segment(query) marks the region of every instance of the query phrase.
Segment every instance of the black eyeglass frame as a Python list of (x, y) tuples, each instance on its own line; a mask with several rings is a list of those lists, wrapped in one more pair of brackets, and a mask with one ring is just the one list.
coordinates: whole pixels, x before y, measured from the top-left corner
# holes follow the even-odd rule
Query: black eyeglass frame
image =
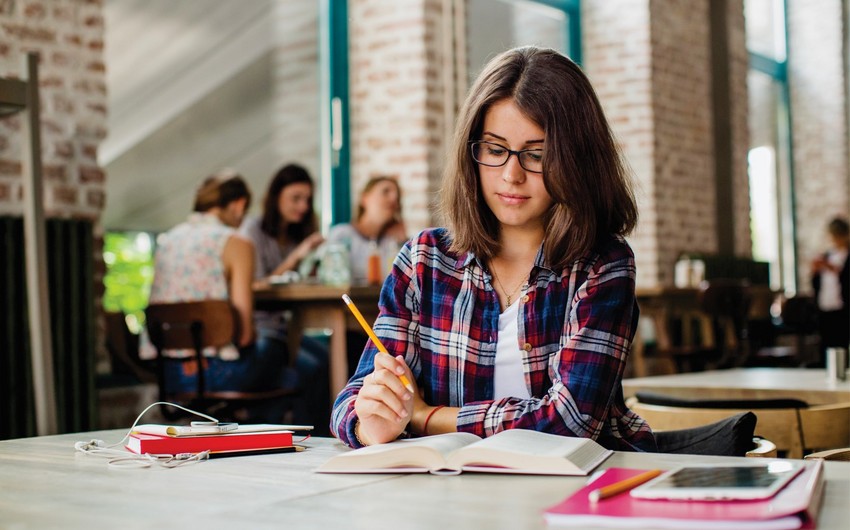
[[(515, 156), (519, 162), (520, 166), (526, 171), (537, 174), (542, 174), (543, 170), (538, 171), (528, 168), (523, 164), (521, 154), (528, 152), (543, 152), (543, 149), (525, 149), (516, 151), (508, 148), (500, 144), (493, 142), (481, 140), (468, 140), (468, 144), (470, 148), (470, 153), (474, 161), (479, 164), (489, 167), (501, 167), (506, 165), (511, 155)], [(476, 158), (475, 151), (475, 145), (484, 144), (496, 146), (508, 152), (508, 155), (501, 164), (490, 164), (482, 162)]]

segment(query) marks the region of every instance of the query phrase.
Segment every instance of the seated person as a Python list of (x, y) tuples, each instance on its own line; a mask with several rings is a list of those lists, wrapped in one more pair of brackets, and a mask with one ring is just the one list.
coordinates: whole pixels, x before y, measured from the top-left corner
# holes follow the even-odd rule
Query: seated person
[[(407, 238), (401, 214), (401, 191), (397, 181), (390, 176), (380, 176), (369, 179), (361, 193), (356, 218), (350, 223), (338, 224), (331, 228), (327, 239), (327, 243), (340, 243), (348, 249), (350, 260), (351, 278), (354, 283), (382, 283), (396, 255)], [(353, 374), (368, 339), (367, 335), (360, 329), (347, 331), (347, 349), (349, 369), (349, 375)], [(369, 278), (368, 267), (370, 256), (377, 253), (376, 278)]]
[[(240, 228), (240, 234), (253, 243), (254, 257), (253, 279), (257, 281), (289, 271), (297, 270), (301, 261), (311, 254), (325, 240), (317, 230), (318, 223), (313, 208), (314, 183), (304, 167), (290, 163), (279, 170), (271, 180), (263, 202), (262, 216), (246, 218)], [(315, 427), (314, 434), (319, 435), (326, 434), (330, 407), (329, 395), (328, 352), (324, 344), (309, 337), (303, 337), (295, 362), (305, 392), (303, 400), (296, 409), (296, 416), (302, 416)], [(284, 311), (255, 311), (254, 319), (258, 335), (287, 343), (287, 319)]]
[[(296, 382), (292, 372), (287, 369), (288, 361), (285, 343), (268, 337), (257, 337), (253, 323), (253, 294), (252, 290), (253, 252), (252, 244), (238, 235), (236, 231), (250, 203), (250, 192), (242, 177), (231, 171), (224, 171), (204, 180), (196, 195), (193, 212), (188, 219), (160, 236), (155, 256), (155, 269), (149, 303), (154, 304), (209, 300), (229, 300), (237, 313), (239, 334), (234, 345), (207, 352), (206, 383), (208, 391), (260, 391), (294, 386)], [(165, 385), (169, 392), (189, 392), (197, 389), (197, 362), (170, 362), (165, 364)], [(172, 357), (189, 357), (194, 353), (187, 350), (165, 350), (162, 355)], [(267, 411), (267, 421), (280, 422), (283, 418), (283, 410)], [(147, 336), (143, 336), (143, 355), (150, 357), (155, 354)]]
[(369, 179), (360, 196), (356, 218), (350, 223), (339, 224), (332, 227), (327, 239), (328, 243), (340, 242), (349, 250), (352, 282), (361, 283), (368, 281), (367, 267), (370, 257), (375, 251), (380, 258), (379, 270), (381, 283), (393, 260), (407, 238), (404, 224), (401, 215), (401, 191), (397, 181), (392, 177), (380, 176)]

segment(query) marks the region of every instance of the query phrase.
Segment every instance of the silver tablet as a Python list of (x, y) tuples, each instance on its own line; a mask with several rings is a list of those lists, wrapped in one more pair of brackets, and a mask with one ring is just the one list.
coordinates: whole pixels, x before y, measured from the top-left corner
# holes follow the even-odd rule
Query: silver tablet
[(696, 465), (686, 466), (671, 470), (630, 491), (632, 497), (646, 499), (690, 500), (747, 500), (768, 498), (774, 495), (797, 475), (803, 468), (803, 462), (785, 461), (775, 461), (767, 463), (731, 465)]

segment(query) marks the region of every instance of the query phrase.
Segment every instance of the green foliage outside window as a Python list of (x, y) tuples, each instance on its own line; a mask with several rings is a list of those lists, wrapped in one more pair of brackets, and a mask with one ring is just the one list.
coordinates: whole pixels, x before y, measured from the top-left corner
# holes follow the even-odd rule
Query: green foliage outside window
[(104, 280), (105, 290), (103, 304), (105, 311), (119, 311), (125, 314), (128, 327), (134, 333), (138, 334), (144, 325), (144, 310), (147, 306), (154, 269), (153, 264), (153, 240), (152, 235), (144, 232), (107, 232), (104, 237), (103, 257), (107, 270)]

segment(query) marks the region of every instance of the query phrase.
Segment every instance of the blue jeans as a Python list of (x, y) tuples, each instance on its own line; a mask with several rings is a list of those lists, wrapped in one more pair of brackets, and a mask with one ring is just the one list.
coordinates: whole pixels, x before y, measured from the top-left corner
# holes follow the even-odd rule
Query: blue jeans
[[(205, 369), (205, 390), (210, 392), (221, 391), (243, 391), (248, 392), (270, 390), (280, 388), (295, 388), (299, 385), (296, 371), (288, 367), (288, 352), (284, 342), (270, 337), (259, 337), (254, 344), (240, 349), (240, 356), (238, 360), (226, 361), (216, 357), (208, 357), (204, 359)], [(169, 360), (165, 366), (165, 377), (166, 389), (170, 392), (193, 392), (197, 390), (197, 364), (193, 361), (183, 362), (176, 360)]]

